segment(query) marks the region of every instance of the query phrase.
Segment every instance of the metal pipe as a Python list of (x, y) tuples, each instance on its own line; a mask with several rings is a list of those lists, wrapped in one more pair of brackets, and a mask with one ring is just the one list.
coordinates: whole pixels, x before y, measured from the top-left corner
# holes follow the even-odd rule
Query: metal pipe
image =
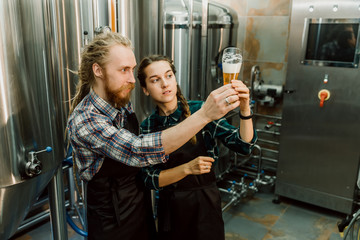
[(49, 218), (50, 216), (50, 210), (48, 209), (36, 215), (31, 217), (31, 218), (26, 219), (18, 228), (16, 233), (18, 233), (28, 229), (41, 222)]
[(256, 141), (261, 142), (268, 143), (269, 144), (280, 145), (280, 143), (278, 142), (269, 140), (258, 138), (258, 140)]
[(75, 186), (73, 174), (73, 169), (71, 166), (68, 170), (68, 176), (69, 188), (70, 192), (69, 190), (70, 195), (69, 198), (70, 202), (70, 206), (72, 207), (74, 206), (76, 201), (75, 198)]
[(229, 202), (222, 208), (222, 212), (223, 212), (229, 207), (236, 201), (237, 201), (237, 198), (232, 198), (230, 202)]
[(279, 154), (279, 151), (277, 150), (275, 150), (267, 148), (262, 147), (262, 151), (271, 152), (272, 153)]
[[(47, 209), (31, 217), (25, 219), (18, 228), (15, 234), (17, 234), (23, 231), (25, 231), (29, 229), (43, 221), (50, 217), (50, 209)], [(69, 205), (69, 201), (66, 201), (65, 206), (68, 207)]]
[(192, 84), (190, 84), (192, 79), (191, 78), (192, 66), (193, 62), (191, 61), (192, 57), (192, 48), (193, 42), (192, 44), (193, 28), (193, 0), (189, 0), (188, 15), (189, 13), (188, 20), (188, 59), (187, 63), (188, 67), (187, 78), (187, 83), (189, 87), (189, 93), (187, 97), (190, 99), (191, 98), (191, 94), (193, 90), (194, 89), (191, 89)]
[(51, 216), (53, 240), (68, 240), (66, 224), (65, 199), (64, 195), (63, 178), (63, 172), (61, 167), (58, 168), (48, 186), (49, 199)]
[(254, 113), (253, 115), (259, 117), (269, 118), (274, 119), (281, 120), (282, 118), (283, 117), (271, 115), (260, 114), (258, 113)]
[(260, 178), (261, 173), (262, 159), (262, 150), (260, 146), (256, 144), (254, 145), (254, 149), (257, 149), (259, 153), (258, 156), (258, 165), (257, 174), (257, 178)]
[[(84, 223), (83, 225), (84, 231), (88, 232), (86, 231), (88, 231), (87, 224), (87, 196), (86, 198), (87, 194), (87, 183), (82, 181), (81, 184), (82, 191), (83, 195), (82, 197), (84, 206), (83, 215)], [(86, 236), (85, 240), (88, 238)]]
[(218, 188), (220, 192), (223, 192), (229, 194), (231, 192), (227, 190), (222, 188)]
[(275, 163), (278, 163), (278, 160), (276, 159), (271, 158), (267, 157), (262, 157), (263, 162), (264, 160), (267, 161)]
[(255, 65), (251, 68), (251, 80), (250, 78), (251, 82), (250, 97), (250, 101), (252, 101), (254, 96), (254, 80), (257, 75), (258, 77), (260, 73), (260, 69), (259, 66)]
[[(47, 199), (49, 198), (44, 196), (44, 198), (40, 199), (32, 205), (29, 212), (30, 212), (37, 209), (42, 207), (46, 204), (47, 204), (49, 199)], [(66, 188), (64, 190), (65, 195), (70, 191), (68, 190), (70, 189)]]
[(99, 21), (99, 13), (98, 4), (97, 0), (93, 0), (92, 2), (93, 18), (93, 26), (94, 30), (98, 27), (100, 26)]
[(255, 130), (259, 133), (265, 133), (275, 135), (280, 135), (280, 132), (275, 131), (271, 131), (259, 129)]
[[(206, 83), (207, 63), (207, 40), (208, 16), (208, 0), (202, 0), (202, 13), (201, 32), (201, 72), (200, 70), (201, 76), (200, 74), (201, 83)], [(205, 89), (203, 86), (201, 89), (201, 98), (203, 99), (205, 96)]]
[(159, 1), (158, 10), (158, 32), (160, 41), (158, 41), (158, 52), (162, 54), (164, 54), (165, 35), (164, 30), (165, 32), (164, 23), (164, 1), (166, 0), (161, 0)]

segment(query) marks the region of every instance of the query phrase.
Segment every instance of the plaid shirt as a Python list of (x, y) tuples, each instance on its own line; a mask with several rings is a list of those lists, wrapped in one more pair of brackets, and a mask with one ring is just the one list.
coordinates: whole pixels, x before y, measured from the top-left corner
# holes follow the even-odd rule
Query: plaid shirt
[[(251, 143), (244, 142), (240, 137), (239, 129), (229, 124), (225, 118), (221, 118), (221, 119), (213, 121), (206, 125), (201, 132), (204, 140), (208, 155), (217, 161), (218, 159), (219, 151), (216, 140), (217, 139), (221, 140), (223, 144), (231, 150), (237, 153), (246, 155), (250, 153), (257, 139), (256, 131), (254, 131), (254, 135)], [(140, 129), (142, 133), (150, 133), (171, 127), (179, 123), (182, 112), (181, 106), (179, 103), (177, 110), (169, 116), (159, 116), (158, 109), (141, 123)], [(159, 190), (158, 180), (161, 169), (159, 165), (155, 165), (153, 166), (142, 169), (142, 176), (146, 186), (152, 189)], [(191, 113), (193, 113), (200, 109), (204, 102), (200, 101), (188, 101), (188, 103)]]
[(137, 136), (131, 133), (123, 127), (126, 121), (126, 111), (132, 113), (133, 111), (130, 102), (126, 108), (117, 109), (98, 96), (95, 92), (91, 92), (80, 102), (71, 115), (68, 122), (68, 131), (71, 144), (73, 148), (74, 158), (78, 168), (81, 180), (89, 181), (100, 169), (105, 157), (111, 158), (129, 166), (142, 167), (167, 161), (167, 156), (165, 155), (161, 140), (161, 132)]

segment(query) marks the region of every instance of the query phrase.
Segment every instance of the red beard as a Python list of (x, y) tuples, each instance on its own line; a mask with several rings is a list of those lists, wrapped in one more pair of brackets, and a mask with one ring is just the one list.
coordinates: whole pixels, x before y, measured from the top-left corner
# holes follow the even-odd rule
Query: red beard
[[(131, 91), (134, 89), (135, 85), (134, 83), (129, 83), (126, 85), (121, 86), (119, 89), (115, 90), (110, 90), (108, 86), (107, 81), (105, 85), (105, 90), (107, 95), (108, 101), (114, 106), (119, 107), (123, 107), (127, 104), (129, 103), (131, 95)], [(125, 91), (130, 90), (124, 97), (123, 91), (127, 90)]]

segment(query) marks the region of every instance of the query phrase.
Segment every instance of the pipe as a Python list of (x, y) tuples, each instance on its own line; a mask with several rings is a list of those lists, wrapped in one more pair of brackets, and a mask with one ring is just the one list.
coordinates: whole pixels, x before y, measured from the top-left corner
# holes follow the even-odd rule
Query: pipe
[(110, 25), (112, 32), (117, 32), (116, 19), (116, 5), (115, 0), (110, 0), (109, 9), (110, 7)]
[[(207, 63), (207, 40), (208, 16), (208, 0), (202, 0), (202, 12), (201, 31), (201, 75), (200, 79), (201, 83), (206, 83)], [(205, 96), (205, 87), (201, 87), (201, 98), (202, 100)]]
[(255, 143), (254, 148), (258, 150), (259, 154), (257, 157), (258, 157), (258, 165), (257, 174), (257, 178), (260, 178), (261, 173), (262, 159), (262, 150), (260, 146), (256, 144)]
[(252, 115), (260, 117), (269, 118), (280, 120), (283, 118), (279, 116), (268, 115), (256, 113), (255, 113)]
[(189, 6), (188, 10), (189, 18), (188, 16), (189, 21), (188, 42), (188, 60), (187, 65), (188, 63), (187, 83), (189, 87), (189, 93), (187, 97), (189, 99), (191, 99), (191, 94), (193, 90), (194, 89), (191, 89), (192, 84), (189, 83), (195, 79), (191, 79), (192, 66), (193, 62), (191, 61), (192, 55), (192, 47), (193, 25), (193, 0), (189, 0)]
[(164, 51), (165, 37), (164, 19), (164, 1), (166, 0), (161, 0), (159, 1), (158, 10), (158, 28), (159, 38), (160, 40), (158, 44), (158, 52), (164, 55), (165, 55)]
[(262, 151), (268, 152), (276, 154), (279, 154), (279, 151), (277, 150), (275, 150), (267, 148), (262, 147)]
[[(47, 209), (31, 217), (25, 219), (18, 228), (14, 235), (29, 229), (50, 217), (50, 209)], [(68, 207), (69, 205), (69, 201), (66, 201), (65, 206)], [(46, 200), (47, 202), (47, 199)]]
[(48, 186), (49, 199), (52, 225), (53, 240), (68, 240), (68, 235), (66, 227), (65, 200), (64, 194), (63, 179), (63, 172), (61, 167), (58, 168)]
[(260, 70), (259, 66), (255, 65), (251, 68), (251, 77), (250, 81), (251, 79), (250, 87), (251, 85), (250, 96), (250, 103), (253, 99), (254, 95), (254, 85), (255, 77), (259, 78)]
[(264, 133), (276, 135), (280, 135), (280, 132), (275, 131), (271, 131), (259, 129), (255, 130), (259, 133)]
[(257, 141), (260, 142), (268, 143), (269, 144), (280, 145), (280, 143), (278, 142), (269, 140), (258, 138)]
[(66, 215), (67, 222), (72, 228), (75, 232), (82, 236), (87, 237), (88, 235), (89, 234), (85, 231), (77, 227), (77, 225), (73, 222), (71, 218), (68, 214), (67, 212)]
[(236, 201), (237, 201), (237, 198), (232, 198), (230, 202), (229, 202), (222, 208), (222, 212), (223, 212), (229, 207)]
[(25, 220), (18, 228), (16, 232), (16, 234), (23, 231), (28, 229), (41, 222), (49, 218), (50, 216), (50, 210), (48, 209), (40, 213)]

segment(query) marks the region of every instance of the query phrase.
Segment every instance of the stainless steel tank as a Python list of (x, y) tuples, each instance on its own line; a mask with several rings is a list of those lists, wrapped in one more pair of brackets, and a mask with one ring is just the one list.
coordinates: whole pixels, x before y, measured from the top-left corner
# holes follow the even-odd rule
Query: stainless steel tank
[[(159, 28), (161, 21), (161, 15), (159, 13), (163, 7), (163, 1), (157, 0), (119, 0), (117, 3), (117, 31), (122, 34), (130, 38), (134, 47), (134, 51), (137, 62), (139, 64), (142, 58), (151, 54), (159, 54), (161, 45)], [(137, 82), (131, 98), (133, 105), (139, 121), (140, 122), (150, 115), (154, 108), (153, 104), (150, 97), (145, 95), (142, 90), (139, 83)], [(138, 74), (135, 69), (135, 76)]]
[[(204, 100), (210, 92), (222, 84), (222, 73), (220, 64), (221, 62), (220, 57), (222, 50), (228, 46), (232, 46), (236, 45), (236, 32), (238, 24), (236, 12), (230, 8), (216, 3), (211, 2), (204, 6), (203, 1), (188, 1), (166, 0), (164, 5), (163, 42), (164, 48), (162, 52), (173, 60), (177, 71), (176, 76), (179, 84), (185, 97), (189, 99), (197, 99)], [(201, 26), (205, 26), (205, 41), (201, 41), (204, 39), (204, 30)], [(203, 15), (207, 16), (204, 21)]]
[[(73, 70), (78, 61), (80, 39), (78, 33), (79, 18), (77, 1), (66, 0), (60, 1), (41, 0), (23, 1), (2, 0), (0, 6), (0, 127), (0, 239), (7, 239), (14, 233), (33, 203), (48, 184), (61, 164), (64, 156), (64, 133), (68, 111), (70, 106), (71, 87), (74, 76), (69, 70)], [(51, 146), (52, 152), (38, 152)]]
[[(357, 206), (358, 189), (356, 185), (359, 169), (359, 159), (360, 131), (358, 119), (360, 119), (360, 96), (357, 92), (360, 88), (360, 70), (359, 66), (360, 40), (360, 33), (359, 2), (348, 0), (341, 1), (329, 0), (321, 0), (309, 2), (293, 0), (292, 7), (289, 43), (289, 55), (283, 107), (281, 132), (279, 161), (277, 167), (276, 194), (337, 211), (350, 215)], [(338, 35), (342, 37), (348, 35), (353, 37), (356, 46), (342, 49), (335, 57), (327, 55), (329, 45), (341, 47), (341, 39)], [(343, 58), (342, 53), (346, 53), (347, 57)], [(338, 30), (344, 28), (344, 33)], [(332, 34), (335, 29), (337, 34)], [(332, 50), (337, 50), (334, 46)]]

